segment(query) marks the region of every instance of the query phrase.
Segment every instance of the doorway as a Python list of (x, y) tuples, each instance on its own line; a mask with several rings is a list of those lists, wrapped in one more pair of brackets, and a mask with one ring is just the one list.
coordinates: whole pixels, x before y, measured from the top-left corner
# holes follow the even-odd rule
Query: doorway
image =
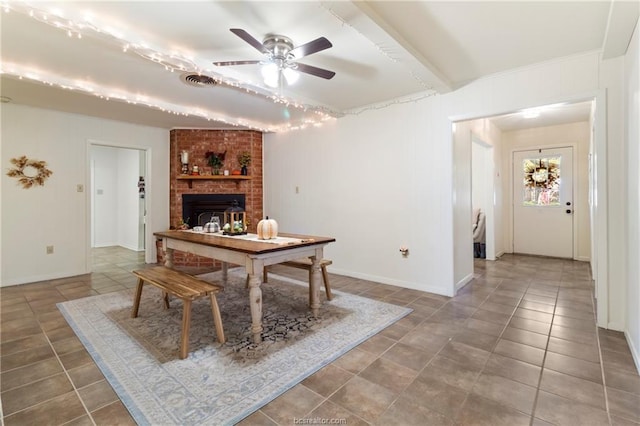
[(89, 152), (90, 162), (90, 197), (91, 221), (90, 244), (91, 248), (117, 246), (140, 252), (145, 252), (146, 230), (146, 151), (141, 149), (118, 147), (104, 145), (90, 144)]
[(573, 173), (574, 167), (572, 147), (559, 147), (513, 152), (513, 253), (574, 259), (574, 192)]
[(483, 258), (487, 260), (496, 260), (495, 237), (495, 220), (494, 209), (495, 205), (494, 164), (494, 147), (472, 134), (472, 149), (471, 156), (472, 160), (471, 171), (472, 182), (471, 183), (471, 201), (474, 211), (478, 210), (484, 217), (484, 231), (484, 246), (482, 250)]
[[(454, 172), (453, 205), (454, 258), (453, 265), (453, 294), (473, 276), (473, 253), (467, 253), (470, 237), (470, 217), (472, 213), (470, 192), (471, 154), (465, 151), (467, 144), (462, 138), (463, 130), (469, 129), (473, 121), (483, 124), (478, 134), (483, 134), (499, 128), (499, 142), (496, 146), (496, 201), (496, 253), (498, 257), (511, 250), (512, 234), (511, 170), (512, 152), (519, 149), (529, 149), (551, 138), (534, 138), (534, 132), (527, 132), (528, 140), (515, 143), (503, 140), (503, 135), (524, 122), (525, 117), (530, 124), (541, 118), (545, 123), (545, 127), (584, 121), (588, 122), (586, 152), (581, 154), (582, 144), (578, 147), (565, 137), (550, 146), (573, 146), (575, 157), (588, 159), (578, 165), (574, 182), (578, 182), (578, 190), (574, 195), (574, 234), (578, 246), (573, 248), (576, 259), (591, 262), (597, 302), (597, 325), (608, 329), (609, 319), (608, 213), (603, 200), (607, 200), (609, 189), (607, 169), (606, 104), (606, 91), (598, 90), (589, 95), (584, 94), (569, 98), (559, 98), (556, 103), (534, 108), (540, 113), (537, 117), (528, 113), (533, 105), (522, 105), (524, 109), (508, 112), (499, 110), (488, 112), (483, 117), (475, 114), (451, 116), (451, 135), (453, 143), (453, 168)], [(588, 106), (586, 114), (581, 111), (584, 106)], [(537, 127), (528, 124), (526, 128)], [(579, 230), (586, 229), (586, 233)]]

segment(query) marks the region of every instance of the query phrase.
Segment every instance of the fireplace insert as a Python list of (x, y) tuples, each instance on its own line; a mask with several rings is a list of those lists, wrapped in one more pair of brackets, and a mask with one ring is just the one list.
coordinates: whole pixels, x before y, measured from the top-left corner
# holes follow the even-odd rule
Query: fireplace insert
[(237, 201), (239, 208), (245, 209), (245, 194), (182, 194), (182, 203), (183, 221), (187, 223), (190, 227), (197, 226), (201, 226), (210, 221), (212, 216), (217, 216), (222, 224), (224, 216), (224, 212), (227, 208), (232, 207), (234, 201)]

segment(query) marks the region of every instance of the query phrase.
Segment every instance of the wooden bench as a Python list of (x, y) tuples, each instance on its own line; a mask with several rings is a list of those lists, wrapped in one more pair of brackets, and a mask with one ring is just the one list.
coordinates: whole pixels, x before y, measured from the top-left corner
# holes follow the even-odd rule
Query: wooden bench
[(224, 288), (219, 285), (207, 282), (187, 274), (161, 266), (157, 266), (132, 272), (139, 278), (131, 315), (133, 319), (137, 318), (143, 286), (146, 282), (162, 290), (165, 308), (169, 309), (169, 294), (183, 300), (183, 314), (180, 347), (180, 360), (188, 357), (189, 334), (191, 315), (191, 302), (206, 295), (210, 297), (214, 323), (218, 342), (224, 343), (225, 339), (220, 311), (215, 295)]
[[(309, 272), (309, 283), (311, 280), (312, 268), (312, 263), (310, 258), (305, 258), (296, 260), (279, 263), (278, 265), (288, 266), (291, 267), (306, 270)], [(332, 294), (328, 275), (326, 267), (332, 264), (332, 261), (328, 259), (321, 259), (320, 264), (327, 300), (332, 300), (333, 298)], [(267, 267), (264, 267), (263, 274), (263, 278), (264, 282), (268, 282)]]

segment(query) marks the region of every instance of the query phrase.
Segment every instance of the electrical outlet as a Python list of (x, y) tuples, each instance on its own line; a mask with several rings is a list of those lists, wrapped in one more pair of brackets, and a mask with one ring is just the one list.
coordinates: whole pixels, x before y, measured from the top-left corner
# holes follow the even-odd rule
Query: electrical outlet
[(46, 246), (46, 253), (49, 254), (53, 254), (54, 252), (54, 246), (52, 245), (48, 245), (50, 246)]

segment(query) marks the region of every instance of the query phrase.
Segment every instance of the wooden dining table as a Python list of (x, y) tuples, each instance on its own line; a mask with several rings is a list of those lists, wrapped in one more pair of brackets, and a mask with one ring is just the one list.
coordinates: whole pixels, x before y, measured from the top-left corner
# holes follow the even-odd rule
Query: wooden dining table
[(176, 250), (222, 261), (222, 285), (227, 285), (229, 264), (244, 266), (248, 277), (249, 292), (248, 297), (252, 319), (251, 330), (255, 344), (261, 342), (262, 322), (262, 294), (261, 290), (263, 267), (302, 258), (310, 258), (312, 262), (309, 286), (309, 303), (314, 316), (318, 315), (320, 304), (318, 289), (321, 281), (321, 271), (320, 262), (323, 258), (324, 246), (336, 240), (331, 237), (326, 237), (292, 234), (278, 234), (277, 238), (269, 240), (259, 240), (255, 234), (229, 236), (218, 233), (208, 233), (185, 230), (173, 230), (153, 233), (156, 237), (162, 239), (162, 246), (165, 253), (165, 266), (173, 269), (173, 254)]

